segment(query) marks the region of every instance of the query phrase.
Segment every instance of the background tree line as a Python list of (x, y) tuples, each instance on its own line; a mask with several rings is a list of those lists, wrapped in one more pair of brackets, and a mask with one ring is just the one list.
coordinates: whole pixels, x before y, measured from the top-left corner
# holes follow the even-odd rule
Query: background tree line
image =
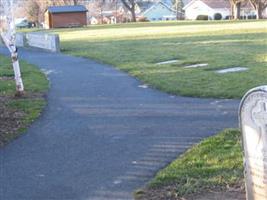
[[(43, 21), (43, 17), (44, 13), (48, 6), (65, 5), (74, 5), (83, 4), (86, 2), (91, 2), (95, 3), (95, 7), (99, 7), (101, 11), (101, 9), (103, 5), (112, 3), (120, 1), (129, 12), (131, 15), (131, 21), (136, 22), (136, 5), (138, 0), (93, 0), (89, 1), (83, 0), (27, 0), (26, 9), (27, 7), (27, 13), (28, 19), (34, 22), (38, 22)], [(267, 6), (267, 0), (224, 0), (229, 2), (231, 6), (231, 13), (232, 19), (240, 19), (240, 13), (242, 5), (246, 3), (250, 3), (253, 7), (255, 10), (257, 19), (261, 19), (262, 18), (262, 14), (264, 10)], [(172, 0), (173, 5), (173, 9), (176, 10), (177, 14), (177, 20), (178, 18), (178, 14), (179, 12), (183, 12), (183, 9), (184, 5), (183, 0)]]
[[(233, 19), (240, 19), (240, 12), (242, 4), (249, 3), (252, 5), (256, 12), (256, 18), (258, 19), (262, 19), (262, 14), (264, 10), (267, 6), (267, 0), (226, 0), (224, 1), (229, 1), (231, 6), (231, 14)], [(136, 21), (135, 11), (135, 7), (137, 0), (121, 0), (122, 2), (129, 11), (131, 12), (132, 16), (132, 21)], [(183, 0), (173, 0), (173, 7), (177, 12), (183, 12), (183, 10), (182, 8), (184, 7)], [(215, 1), (217, 0), (213, 0)]]
[(242, 4), (246, 3), (250, 3), (252, 5), (256, 12), (256, 18), (258, 19), (262, 19), (262, 14), (264, 10), (267, 6), (267, 0), (229, 0), (231, 5), (231, 9), (232, 15), (234, 19), (240, 19), (240, 13)]

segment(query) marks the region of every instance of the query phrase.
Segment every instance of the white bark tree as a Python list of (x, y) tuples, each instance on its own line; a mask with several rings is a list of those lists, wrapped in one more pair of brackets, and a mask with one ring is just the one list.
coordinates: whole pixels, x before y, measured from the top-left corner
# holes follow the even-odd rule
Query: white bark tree
[(15, 43), (16, 43), (15, 39), (16, 35), (15, 29), (14, 18), (14, 14), (13, 12), (14, 8), (13, 4), (13, 0), (5, 0), (0, 2), (2, 4), (3, 4), (5, 20), (3, 27), (1, 27), (1, 38), (3, 42), (6, 46), (10, 52), (13, 68), (16, 86), (16, 95), (19, 96), (23, 95), (24, 91), (24, 87), (23, 82), (21, 76), (20, 67), (18, 57), (17, 49)]

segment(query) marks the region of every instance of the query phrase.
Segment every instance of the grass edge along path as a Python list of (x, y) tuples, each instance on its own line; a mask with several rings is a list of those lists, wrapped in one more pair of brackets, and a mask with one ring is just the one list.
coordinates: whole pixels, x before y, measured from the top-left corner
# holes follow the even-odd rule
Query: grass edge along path
[(13, 140), (26, 131), (27, 127), (35, 120), (39, 117), (42, 111), (46, 104), (45, 95), (49, 87), (48, 81), (45, 75), (35, 66), (29, 64), (23, 61), (20, 61), (23, 81), (25, 86), (25, 95), (22, 97), (15, 97), (15, 85), (13, 72), (11, 63), (10, 58), (0, 55), (0, 123), (0, 147), (1, 147)]
[(239, 130), (235, 129), (226, 129), (218, 134), (210, 137), (204, 140), (187, 151), (168, 166), (156, 174), (155, 178), (150, 182), (146, 188), (135, 191), (135, 198), (139, 200), (150, 199), (175, 199), (190, 195), (194, 196), (198, 194), (204, 193), (207, 191), (225, 191), (230, 188), (238, 188), (240, 193), (244, 192), (243, 173), (243, 159), (241, 147), (241, 134)]
[[(178, 95), (210, 98), (241, 98), (248, 89), (261, 85), (266, 83), (267, 74), (266, 70), (267, 30), (266, 28), (267, 22), (263, 21), (214, 22), (210, 23), (206, 22), (190, 22), (186, 21), (182, 23), (170, 23), (160, 22), (162, 23), (127, 24), (112, 26), (92, 26), (84, 28), (74, 29), (59, 29), (49, 30), (50, 33), (55, 33), (59, 34), (61, 42), (62, 52), (68, 54), (93, 59), (113, 66), (132, 75), (151, 87), (172, 94)], [(217, 73), (215, 71), (234, 67), (244, 67), (250, 70), (241, 72), (222, 74)], [(193, 68), (184, 68), (185, 66), (204, 63), (209, 65), (203, 67)], [(162, 65), (157, 65), (158, 62), (170, 61), (168, 60), (177, 60), (177, 63), (173, 63)]]

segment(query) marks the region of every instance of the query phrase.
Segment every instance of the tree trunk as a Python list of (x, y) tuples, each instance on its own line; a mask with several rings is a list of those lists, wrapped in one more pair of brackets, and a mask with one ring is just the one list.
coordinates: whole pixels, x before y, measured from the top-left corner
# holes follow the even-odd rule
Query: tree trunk
[(132, 22), (136, 22), (136, 17), (135, 8), (131, 8), (130, 13), (131, 11), (132, 18)]
[(234, 6), (235, 5), (231, 4), (231, 15), (229, 19), (233, 20), (232, 19), (234, 18)]
[(262, 12), (263, 8), (262, 10), (261, 5), (260, 2), (258, 6), (256, 6), (256, 18), (258, 19), (262, 19)]
[(126, 0), (121, 0), (121, 1), (125, 7), (129, 10), (132, 16), (132, 22), (136, 22), (135, 5), (136, 6), (135, 0), (129, 0), (127, 3)]
[(237, 14), (237, 19), (240, 19), (241, 9), (241, 2), (240, 2), (238, 3), (237, 4), (237, 12), (236, 10)]
[(263, 1), (249, 0), (249, 1), (253, 6), (254, 10), (255, 8), (256, 14), (256, 18), (258, 19), (262, 19), (263, 17), (263, 12), (264, 10), (267, 6), (267, 1), (265, 1), (267, 0)]
[(241, 4), (241, 2), (234, 4), (234, 18), (235, 20), (240, 19)]
[(20, 68), (18, 58), (17, 49), (14, 44), (11, 44), (11, 43), (5, 35), (6, 34), (1, 33), (1, 37), (4, 43), (9, 50), (11, 54), (11, 56), (13, 68), (15, 78), (16, 88), (16, 96), (22, 96), (24, 92), (24, 87), (23, 82), (21, 76)]
[(178, 4), (176, 0), (176, 20), (179, 20), (179, 15), (178, 8)]

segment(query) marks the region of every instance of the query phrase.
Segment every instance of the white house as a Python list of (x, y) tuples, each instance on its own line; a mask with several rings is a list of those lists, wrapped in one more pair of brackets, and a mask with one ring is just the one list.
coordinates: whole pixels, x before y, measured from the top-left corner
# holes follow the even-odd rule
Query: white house
[(210, 19), (214, 19), (214, 15), (217, 13), (219, 13), (221, 14), (223, 19), (230, 15), (230, 5), (229, 1), (221, 0), (193, 0), (190, 2), (183, 8), (185, 12), (185, 19), (194, 20), (200, 15), (208, 15)]
[(171, 20), (175, 20), (176, 18), (176, 11), (174, 10), (164, 3), (160, 1), (161, 2), (154, 3), (147, 9), (140, 13), (139, 16), (145, 17), (147, 20), (152, 21), (162, 21), (162, 20), (166, 21)]
[[(214, 14), (218, 13), (222, 15), (222, 19), (224, 19), (230, 16), (231, 14), (231, 6), (229, 2), (230, 1), (222, 0), (193, 0), (190, 2), (183, 8), (185, 12), (185, 19), (194, 20), (200, 15), (207, 15), (210, 19), (214, 19)], [(251, 5), (250, 3), (246, 2), (242, 4), (241, 5), (241, 11), (240, 13), (242, 18), (249, 18), (249, 16), (255, 16), (255, 11)]]

